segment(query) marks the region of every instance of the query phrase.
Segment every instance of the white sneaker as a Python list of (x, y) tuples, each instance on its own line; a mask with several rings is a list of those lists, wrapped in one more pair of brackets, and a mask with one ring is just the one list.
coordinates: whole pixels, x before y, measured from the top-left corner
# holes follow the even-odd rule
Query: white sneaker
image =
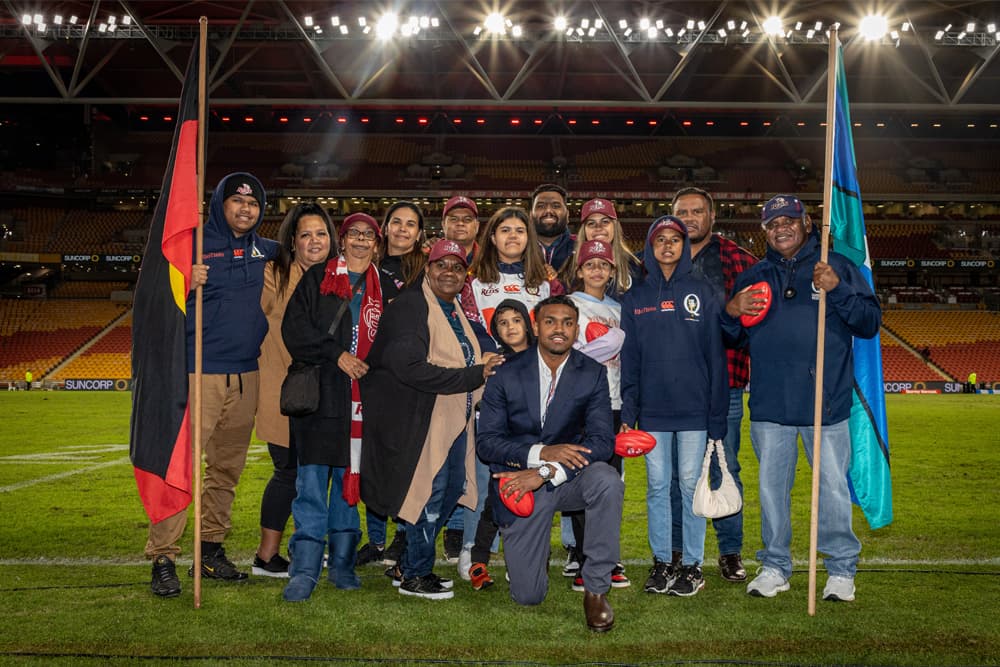
[(854, 601), (855, 597), (855, 587), (853, 578), (841, 576), (831, 575), (828, 579), (823, 592), (823, 599), (830, 601), (840, 601), (847, 602)]
[(763, 567), (758, 574), (747, 586), (747, 593), (752, 596), (771, 598), (775, 597), (779, 592), (783, 592), (790, 589), (790, 585), (787, 579), (776, 569), (768, 567)]
[(459, 556), (457, 568), (460, 576), (463, 580), (469, 581), (471, 580), (469, 572), (471, 568), (472, 564), (471, 549), (464, 547)]

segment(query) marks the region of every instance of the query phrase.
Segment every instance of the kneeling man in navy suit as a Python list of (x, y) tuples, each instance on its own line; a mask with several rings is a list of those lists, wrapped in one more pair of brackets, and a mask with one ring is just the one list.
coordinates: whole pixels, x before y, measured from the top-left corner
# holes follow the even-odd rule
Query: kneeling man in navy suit
[[(577, 338), (578, 308), (567, 296), (554, 296), (539, 302), (534, 309), (534, 328), (538, 344), (508, 359), (488, 382), (482, 399), (476, 448), (480, 457), (490, 465), (493, 485), (508, 477), (503, 487), (490, 494), (497, 523), (501, 526), (512, 599), (522, 605), (538, 604), (546, 597), (552, 520), (555, 512), (585, 511), (587, 529), (583, 546), (584, 611), (589, 629), (600, 632), (611, 630), (615, 617), (606, 597), (611, 584), (612, 571), (618, 561), (624, 488), (621, 477), (607, 462), (614, 452), (612, 413), (605, 367), (572, 347)], [(534, 492), (534, 511), (527, 517), (516, 516), (500, 501), (500, 493), (518, 498), (526, 492)]]

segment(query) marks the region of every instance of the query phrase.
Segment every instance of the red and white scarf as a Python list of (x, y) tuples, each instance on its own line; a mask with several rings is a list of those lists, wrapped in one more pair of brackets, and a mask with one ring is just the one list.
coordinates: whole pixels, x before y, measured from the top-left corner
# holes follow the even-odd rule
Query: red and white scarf
[[(357, 331), (357, 337), (353, 354), (361, 360), (365, 359), (373, 343), (383, 308), (381, 288), (377, 269), (373, 263), (366, 268), (365, 283)], [(351, 379), (351, 398), (352, 402), (350, 440), (350, 465), (344, 476), (343, 485), (343, 497), (352, 505), (357, 504), (360, 496), (360, 465), (363, 417), (361, 408), (360, 391), (357, 380)], [(349, 302), (354, 296), (345, 258), (339, 256), (328, 261), (320, 288), (320, 293), (324, 295), (333, 294)]]

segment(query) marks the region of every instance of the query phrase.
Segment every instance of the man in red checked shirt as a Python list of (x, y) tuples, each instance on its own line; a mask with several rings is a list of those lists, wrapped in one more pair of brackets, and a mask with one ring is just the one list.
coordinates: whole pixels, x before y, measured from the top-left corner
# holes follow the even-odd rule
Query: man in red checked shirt
[[(688, 187), (677, 191), (672, 202), (672, 214), (682, 220), (688, 228), (693, 267), (692, 275), (703, 277), (713, 288), (724, 305), (733, 288), (737, 276), (758, 261), (750, 252), (718, 234), (712, 232), (715, 219), (714, 203), (710, 193), (695, 187)], [(743, 488), (738, 457), (743, 406), (743, 395), (749, 379), (749, 357), (745, 349), (727, 349), (730, 392), (730, 400), (727, 419), (727, 434), (723, 441), (728, 467), (742, 496)], [(718, 542), (720, 573), (723, 579), (733, 582), (743, 582), (748, 578), (741, 559), (743, 536), (743, 509), (735, 514), (719, 519), (712, 519)], [(671, 499), (674, 507), (673, 544), (681, 544), (680, 494), (675, 477), (671, 490)], [(710, 471), (713, 488), (720, 484), (721, 472), (716, 458)], [(680, 553), (674, 553), (679, 561)]]

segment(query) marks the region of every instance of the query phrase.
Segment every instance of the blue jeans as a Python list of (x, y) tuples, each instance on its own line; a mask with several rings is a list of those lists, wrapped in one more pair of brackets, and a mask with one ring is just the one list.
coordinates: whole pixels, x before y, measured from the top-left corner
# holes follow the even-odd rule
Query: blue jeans
[(348, 505), (342, 496), (342, 480), (345, 468), (322, 465), (299, 465), (297, 470), (296, 485), (297, 494), (292, 504), (292, 511), (295, 527), (295, 531), (289, 541), (289, 551), (294, 555), (295, 544), (304, 540), (326, 544), (329, 533), (348, 532), (355, 532), (360, 536), (360, 518), (357, 509)]
[(383, 546), (386, 542), (386, 534), (387, 520), (383, 517), (374, 513), (370, 510), (366, 508), (366, 525), (369, 543)]
[(649, 543), (654, 556), (658, 560), (670, 563), (672, 550), (677, 546), (672, 544), (672, 509), (670, 499), (670, 489), (674, 466), (673, 455), (675, 448), (677, 453), (678, 483), (680, 487), (682, 507), (683, 543), (682, 565), (699, 565), (703, 562), (706, 520), (693, 514), (692, 503), (695, 486), (700, 473), (707, 443), (707, 431), (687, 431), (683, 432), (649, 432), (657, 441), (656, 447), (645, 456), (647, 475), (647, 515)]
[(465, 490), (465, 475), (466, 435), (464, 430), (452, 445), (444, 464), (433, 479), (430, 496), (417, 521), (406, 529), (407, 543), (401, 566), (404, 578), (408, 579), (431, 574), (435, 558), (435, 540)]
[[(490, 479), (489, 466), (476, 457), (475, 467), (478, 496), (475, 510), (460, 508), (464, 513), (463, 542), (463, 548), (471, 550), (475, 543), (476, 534), (487, 496)], [(461, 510), (456, 509), (456, 514)]]
[[(727, 461), (727, 469), (733, 477), (742, 498), (743, 486), (740, 474), (741, 468), (738, 458), (740, 448), (741, 426), (744, 409), (744, 390), (740, 388), (731, 388), (727, 420), (727, 434), (723, 441), (723, 447)], [(719, 555), (741, 554), (743, 545), (743, 508), (739, 512), (727, 517), (711, 520), (716, 533)], [(682, 544), (682, 509), (680, 492), (675, 473), (671, 487), (671, 498), (673, 517), (673, 544)], [(718, 488), (721, 483), (721, 470), (717, 457), (713, 457), (710, 469), (710, 481), (713, 488)]]
[[(791, 577), (792, 569), (790, 546), (792, 534), (790, 511), (790, 495), (795, 475), (798, 451), (798, 436), (801, 436), (808, 461), (812, 465), (814, 427), (781, 425), (776, 423), (751, 421), (752, 444), (760, 464), (759, 476), (763, 549), (757, 552), (757, 560), (765, 566), (779, 570), (785, 578)], [(818, 550), (827, 555), (824, 564), (829, 575), (851, 577), (855, 575), (861, 545), (852, 528), (852, 509), (847, 477), (851, 453), (848, 420), (822, 427), (819, 487)]]

